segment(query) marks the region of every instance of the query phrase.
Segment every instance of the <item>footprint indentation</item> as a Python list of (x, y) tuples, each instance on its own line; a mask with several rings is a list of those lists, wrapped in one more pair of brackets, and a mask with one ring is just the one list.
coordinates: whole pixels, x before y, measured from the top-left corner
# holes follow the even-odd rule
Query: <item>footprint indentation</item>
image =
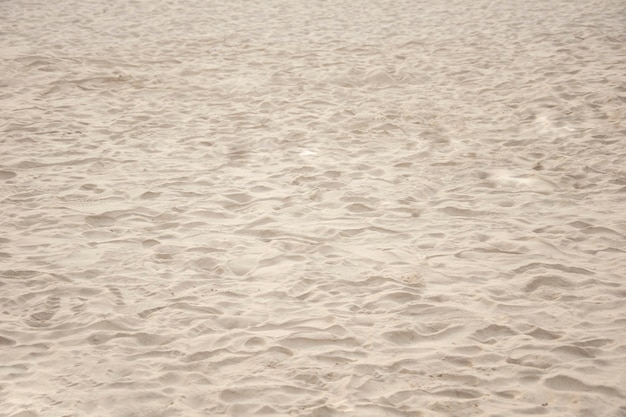
[(112, 293), (114, 297), (114, 304), (117, 306), (125, 306), (126, 304), (124, 297), (120, 289), (116, 287), (110, 287), (109, 290)]
[(17, 174), (16, 173), (12, 171), (8, 171), (0, 170), (0, 180), (6, 180), (14, 178)]

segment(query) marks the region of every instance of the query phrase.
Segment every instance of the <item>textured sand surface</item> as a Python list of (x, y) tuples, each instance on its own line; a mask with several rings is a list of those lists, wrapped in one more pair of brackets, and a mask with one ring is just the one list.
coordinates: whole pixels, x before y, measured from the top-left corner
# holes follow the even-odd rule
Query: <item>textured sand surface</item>
[(198, 0), (26, 1), (1, 1), (0, 124), (0, 416), (123, 416), (625, 416), (626, 406), (626, 4), (620, 0), (438, 1), (202, 1)]

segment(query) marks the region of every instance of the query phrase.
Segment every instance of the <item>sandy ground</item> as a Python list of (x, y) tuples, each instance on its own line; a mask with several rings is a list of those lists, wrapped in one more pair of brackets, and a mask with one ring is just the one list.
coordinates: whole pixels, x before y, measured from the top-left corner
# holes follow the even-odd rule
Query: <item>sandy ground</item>
[(626, 415), (626, 9), (625, 1), (400, 1), (165, 1), (1, 1), (0, 124), (0, 416), (130, 416), (620, 416)]

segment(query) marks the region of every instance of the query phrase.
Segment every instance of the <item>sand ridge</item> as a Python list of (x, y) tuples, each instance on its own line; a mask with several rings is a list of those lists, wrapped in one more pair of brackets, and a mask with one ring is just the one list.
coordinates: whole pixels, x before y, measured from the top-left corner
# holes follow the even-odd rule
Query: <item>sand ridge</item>
[(0, 2), (3, 24), (0, 165), (0, 416), (21, 416), (475, 416), (528, 415), (617, 416), (626, 414), (624, 273), (626, 269), (625, 74), (624, 4), (619, 1), (442, 1), (137, 1), (81, 2)]

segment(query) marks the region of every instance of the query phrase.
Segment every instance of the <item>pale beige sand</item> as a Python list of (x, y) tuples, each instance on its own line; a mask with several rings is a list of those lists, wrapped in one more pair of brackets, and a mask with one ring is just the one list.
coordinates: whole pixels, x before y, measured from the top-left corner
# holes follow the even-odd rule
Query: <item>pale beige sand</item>
[(0, 416), (116, 416), (626, 416), (626, 111), (626, 30), (624, 1), (219, 1), (54, 1), (1, 1), (2, 58), (0, 187)]

